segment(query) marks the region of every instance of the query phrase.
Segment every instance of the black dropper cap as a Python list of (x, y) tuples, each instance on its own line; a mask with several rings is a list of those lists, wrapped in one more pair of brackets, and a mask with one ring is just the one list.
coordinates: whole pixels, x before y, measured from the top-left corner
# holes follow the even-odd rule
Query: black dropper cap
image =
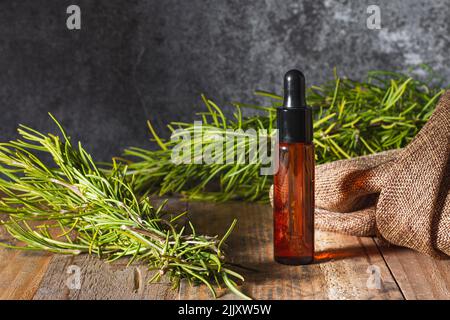
[(279, 138), (280, 142), (295, 143), (303, 142), (304, 143), (311, 143), (312, 141), (313, 128), (312, 121), (312, 110), (307, 106), (305, 95), (306, 90), (305, 85), (305, 78), (302, 72), (294, 69), (287, 72), (284, 78), (284, 99), (283, 106), (277, 109), (277, 125), (279, 132)]

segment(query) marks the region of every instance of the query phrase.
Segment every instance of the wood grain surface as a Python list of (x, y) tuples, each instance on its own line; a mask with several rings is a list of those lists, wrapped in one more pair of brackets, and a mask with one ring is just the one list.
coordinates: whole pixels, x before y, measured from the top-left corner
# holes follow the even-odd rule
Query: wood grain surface
[[(49, 253), (44, 252), (24, 251), (9, 249), (0, 246), (0, 299), (32, 299), (47, 269), (52, 257)], [(4, 229), (0, 227), (0, 242), (16, 245), (17, 243), (8, 235)], [(4, 214), (0, 218), (5, 218)]]
[(446, 259), (442, 260), (436, 259), (430, 257), (405, 248), (401, 248), (393, 246), (389, 246), (377, 240), (379, 246), (385, 260), (406, 299), (411, 300), (450, 300), (450, 260)]
[[(434, 259), (404, 248), (388, 246), (371, 238), (360, 238), (316, 231), (316, 248), (315, 263), (305, 266), (285, 266), (273, 262), (272, 233), (272, 211), (269, 205), (234, 202), (223, 204), (192, 202), (188, 204), (172, 199), (167, 207), (178, 212), (185, 210), (199, 232), (222, 236), (235, 217), (239, 220), (236, 228), (228, 240), (227, 254), (231, 263), (238, 265), (235, 269), (245, 276), (246, 281), (239, 286), (241, 290), (255, 299), (450, 299), (450, 261)], [(151, 274), (142, 263), (126, 267), (127, 260), (121, 260), (111, 264), (87, 255), (72, 256), (52, 255), (47, 253), (15, 250), (0, 248), (0, 299), (190, 299), (212, 299), (209, 289), (202, 285), (193, 287), (183, 281), (178, 289), (172, 290), (169, 282), (165, 279), (158, 283), (148, 284)], [(224, 289), (218, 291), (219, 299), (238, 299), (234, 294)], [(71, 283), (75, 268), (80, 275), (80, 287), (75, 289)], [(8, 243), (12, 239), (0, 228), (0, 241)]]
[[(97, 300), (104, 299), (126, 299), (130, 300), (141, 299), (175, 299), (177, 296), (177, 291), (171, 290), (170, 285), (166, 280), (159, 283), (147, 284), (152, 275), (143, 265), (134, 265), (127, 267), (125, 260), (113, 263), (107, 263), (93, 256), (82, 255), (73, 257), (67, 256), (55, 255), (33, 299), (54, 300), (80, 300), (93, 299)], [(75, 273), (73, 268), (79, 268), (80, 282), (80, 286), (74, 286), (75, 282), (71, 282), (72, 277)]]
[[(220, 204), (196, 203), (189, 203), (189, 211), (192, 220), (200, 231), (212, 234), (223, 232), (225, 226), (229, 225), (235, 217), (238, 221), (237, 227), (227, 242), (230, 261), (255, 270), (248, 271), (240, 270), (247, 280), (241, 289), (247, 294), (256, 299), (403, 299), (402, 295), (387, 267), (374, 242), (371, 238), (364, 239), (321, 232), (316, 232), (316, 263), (305, 266), (286, 266), (273, 262), (272, 233), (272, 209), (266, 205), (239, 203)], [(180, 299), (206, 299), (210, 297), (208, 290), (202, 286), (194, 287), (183, 285), (180, 291)], [(370, 275), (367, 271), (369, 267), (374, 265), (380, 267), (382, 284), (380, 289), (368, 289), (367, 284)], [(221, 298), (230, 299), (232, 295), (228, 294)]]

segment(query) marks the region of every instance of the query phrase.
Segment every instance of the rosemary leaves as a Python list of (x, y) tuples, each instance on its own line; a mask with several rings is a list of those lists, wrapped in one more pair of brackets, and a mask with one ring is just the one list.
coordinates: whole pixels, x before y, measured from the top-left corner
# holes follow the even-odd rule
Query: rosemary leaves
[[(61, 131), (62, 137), (50, 134), (46, 135), (25, 126), (20, 126), (18, 130), (22, 139), (0, 144), (0, 190), (4, 195), (0, 201), (0, 212), (8, 214), (8, 219), (0, 222), (12, 236), (22, 242), (26, 246), (14, 246), (10, 244), (0, 243), (9, 247), (32, 250), (43, 250), (64, 254), (89, 253), (113, 261), (122, 257), (129, 257), (129, 263), (142, 260), (155, 273), (151, 281), (156, 281), (166, 274), (176, 288), (182, 278), (192, 283), (205, 283), (215, 296), (214, 284), (224, 283), (229, 289), (244, 298), (248, 298), (237, 289), (235, 280), (244, 280), (242, 276), (230, 269), (226, 262), (223, 250), (223, 244), (235, 225), (235, 220), (222, 239), (197, 234), (192, 223), (182, 224), (178, 222), (184, 214), (172, 215), (164, 211), (163, 206), (153, 207), (146, 194), (138, 195), (135, 191), (135, 180), (127, 175), (127, 167), (115, 161), (109, 171), (98, 167), (80, 143), (74, 145), (58, 122), (54, 119)], [(48, 166), (42, 159), (45, 154), (50, 155), (53, 160), (52, 166)]]
[[(316, 147), (316, 160), (318, 164), (369, 154), (402, 147), (409, 143), (431, 115), (440, 96), (445, 91), (438, 86), (431, 85), (434, 74), (429, 71), (430, 79), (426, 83), (400, 73), (371, 71), (363, 81), (356, 81), (346, 78), (335, 76), (335, 80), (320, 86), (311, 86), (307, 93), (307, 103), (313, 108), (314, 118), (314, 133), (313, 142)], [(261, 163), (183, 164), (173, 164), (171, 160), (171, 151), (175, 145), (174, 141), (161, 139), (149, 122), (150, 131), (158, 146), (158, 150), (148, 150), (140, 148), (130, 148), (125, 151), (125, 156), (135, 161), (129, 165), (129, 173), (133, 175), (137, 189), (162, 195), (172, 193), (183, 193), (187, 198), (211, 201), (224, 201), (234, 199), (240, 199), (250, 201), (268, 201), (268, 190), (272, 182), (270, 177), (260, 175)], [(257, 105), (241, 103), (232, 103), (235, 111), (230, 117), (211, 100), (202, 95), (206, 110), (196, 115), (204, 126), (211, 126), (224, 133), (228, 130), (265, 130), (271, 133), (275, 125), (276, 109), (282, 102), (280, 95), (259, 91), (257, 95), (266, 99), (265, 104)], [(172, 133), (177, 129), (183, 129), (189, 132), (194, 130), (194, 123), (173, 122), (167, 126)], [(243, 109), (257, 109), (259, 114), (243, 116)], [(204, 151), (209, 146), (200, 140), (194, 140), (193, 144), (199, 146)], [(245, 157), (250, 158), (248, 150)]]

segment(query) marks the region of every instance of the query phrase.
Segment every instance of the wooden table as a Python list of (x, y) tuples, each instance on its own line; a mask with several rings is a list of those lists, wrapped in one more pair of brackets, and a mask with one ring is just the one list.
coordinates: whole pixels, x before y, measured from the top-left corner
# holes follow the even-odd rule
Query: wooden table
[[(306, 266), (286, 266), (275, 263), (272, 257), (272, 211), (268, 205), (252, 204), (237, 202), (222, 204), (198, 203), (183, 203), (175, 200), (170, 206), (187, 208), (190, 216), (199, 231), (221, 235), (234, 218), (238, 218), (238, 224), (228, 242), (228, 253), (231, 261), (245, 266), (255, 271), (239, 271), (247, 278), (241, 289), (256, 299), (450, 299), (450, 260), (436, 260), (404, 248), (389, 247), (371, 238), (361, 238), (321, 232), (316, 232), (316, 263)], [(183, 281), (178, 290), (171, 290), (168, 281), (152, 284), (146, 282), (151, 275), (142, 264), (126, 267), (126, 261), (110, 264), (86, 255), (74, 256), (53, 255), (48, 253), (2, 249), (0, 251), (0, 299), (210, 299), (211, 295), (205, 286), (192, 287)], [(81, 289), (70, 289), (66, 284), (71, 275), (69, 267), (74, 265), (80, 268)], [(221, 299), (237, 299), (234, 294), (224, 291), (219, 294)], [(0, 239), (4, 242), (8, 237), (2, 229)], [(375, 278), (379, 274), (380, 282)]]

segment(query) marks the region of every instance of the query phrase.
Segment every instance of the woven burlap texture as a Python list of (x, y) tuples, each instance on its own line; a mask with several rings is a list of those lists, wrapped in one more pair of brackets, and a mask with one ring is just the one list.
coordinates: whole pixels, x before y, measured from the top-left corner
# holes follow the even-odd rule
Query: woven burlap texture
[(315, 224), (317, 229), (359, 236), (376, 236), (392, 244), (407, 247), (437, 257), (444, 257), (450, 253), (450, 91), (447, 91), (440, 99), (435, 111), (427, 123), (406, 148), (316, 166), (315, 193)]

